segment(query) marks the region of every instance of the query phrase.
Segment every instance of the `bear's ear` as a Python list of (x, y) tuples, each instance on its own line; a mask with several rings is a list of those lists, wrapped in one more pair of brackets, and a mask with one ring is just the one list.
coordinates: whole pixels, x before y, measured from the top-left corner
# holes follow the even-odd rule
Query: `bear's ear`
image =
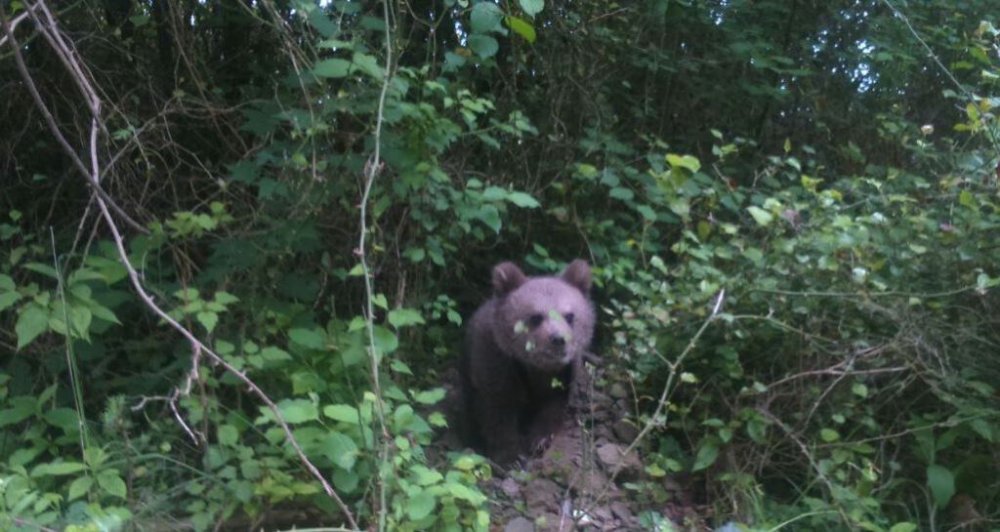
[(564, 281), (580, 290), (585, 295), (589, 294), (591, 286), (591, 271), (588, 263), (582, 259), (576, 259), (566, 267), (561, 276)]
[(494, 266), (492, 274), (492, 283), (495, 295), (502, 296), (507, 294), (521, 286), (526, 280), (526, 276), (518, 266), (511, 262), (504, 262)]

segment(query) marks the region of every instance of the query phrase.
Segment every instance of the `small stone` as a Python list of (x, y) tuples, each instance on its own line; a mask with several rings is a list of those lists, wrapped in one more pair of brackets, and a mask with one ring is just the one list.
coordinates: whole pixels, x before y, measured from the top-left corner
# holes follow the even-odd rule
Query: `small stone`
[(662, 485), (664, 486), (665, 490), (676, 493), (679, 493), (683, 491), (683, 487), (671, 476), (664, 476), (662, 479)]
[(628, 395), (628, 391), (625, 386), (620, 383), (615, 382), (611, 385), (608, 392), (611, 397), (617, 399), (625, 399)]
[(620, 501), (616, 501), (612, 503), (610, 508), (613, 514), (619, 519), (625, 522), (629, 522), (633, 518), (633, 514), (626, 504)]
[(642, 469), (642, 463), (636, 455), (634, 451), (626, 455), (624, 454), (625, 448), (620, 445), (612, 443), (608, 443), (600, 446), (596, 449), (598, 458), (601, 463), (609, 474), (613, 474), (617, 470), (619, 470), (619, 477), (623, 479), (632, 479), (637, 478)]
[(622, 419), (614, 423), (612, 430), (619, 441), (629, 443), (635, 440), (639, 433), (638, 429), (630, 422)]
[(581, 494), (590, 494), (592, 495), (600, 493), (604, 490), (608, 481), (607, 477), (599, 470), (596, 469), (583, 474), (581, 483), (577, 488), (577, 493)]
[(598, 507), (592, 510), (590, 517), (594, 520), (602, 523), (606, 523), (612, 520), (612, 513), (607, 507)]
[(519, 516), (508, 522), (504, 529), (504, 532), (535, 532), (535, 527), (533, 522), (523, 516)]
[(519, 496), (520, 492), (520, 487), (517, 482), (517, 481), (512, 478), (508, 477), (501, 482), (500, 488), (510, 499), (515, 499)]
[(537, 515), (544, 512), (558, 512), (560, 508), (560, 500), (562, 499), (563, 489), (557, 484), (551, 480), (544, 478), (535, 478), (523, 490), (525, 499), (528, 505), (531, 515)]

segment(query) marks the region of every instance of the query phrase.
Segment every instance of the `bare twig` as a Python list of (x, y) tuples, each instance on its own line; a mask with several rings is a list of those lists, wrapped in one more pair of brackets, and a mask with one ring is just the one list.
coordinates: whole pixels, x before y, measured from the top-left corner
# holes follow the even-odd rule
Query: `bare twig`
[[(29, 15), (27, 11), (15, 17), (9, 22), (9, 34), (12, 34), (18, 24), (22, 21)], [(8, 40), (8, 32), (5, 32), (4, 36), (0, 36), (0, 47)]]
[(669, 402), (669, 397), (674, 388), (674, 382), (683, 363), (693, 350), (708, 327), (717, 317), (722, 307), (725, 297), (725, 288), (718, 293), (709, 315), (691, 338), (685, 348), (673, 362), (667, 362), (669, 373), (655, 409), (649, 420), (643, 427), (633, 441), (623, 452), (618, 463), (614, 468), (603, 489), (584, 513), (588, 513), (606, 497), (617, 476), (626, 462), (626, 458), (635, 450), (643, 439), (655, 428), (661, 424), (658, 420)]
[[(795, 443), (809, 463), (817, 476), (827, 487), (830, 493), (837, 493), (833, 484), (817, 462), (807, 446), (788, 425), (764, 408), (758, 408), (757, 411), (781, 428), (791, 440)], [(850, 522), (849, 518), (845, 515), (842, 509), (838, 508), (838, 513), (848, 522)]]
[[(50, 111), (44, 102), (27, 68), (17, 40), (13, 33), (13, 29), (6, 19), (6, 13), (0, 4), (0, 23), (3, 27), (5, 39), (10, 41), (17, 68), (25, 84), (36, 103), (54, 137), (69, 157), (76, 168), (86, 177), (87, 184), (93, 188), (94, 192), (135, 230), (144, 234), (149, 234), (148, 230), (133, 219), (113, 201), (101, 187), (98, 180), (89, 178), (90, 173), (82, 159), (63, 134)], [(97, 96), (92, 90), (83, 94), (90, 103)], [(81, 88), (89, 86), (89, 81), (85, 78), (79, 81)], [(31, 11), (44, 3), (40, 0), (32, 7), (27, 8)], [(57, 55), (64, 59), (62, 50), (54, 46)], [(40, 25), (39, 30), (45, 33), (47, 29), (47, 25)], [(76, 77), (77, 71), (71, 70), (71, 74)], [(83, 75), (81, 70), (79, 75)]]
[(359, 243), (356, 252), (359, 257), (363, 273), (366, 294), (364, 312), (366, 333), (368, 338), (368, 349), (373, 392), (375, 396), (375, 408), (381, 433), (380, 447), (378, 454), (380, 463), (375, 465), (378, 497), (378, 530), (382, 531), (386, 530), (387, 514), (387, 491), (383, 465), (389, 464), (390, 438), (386, 424), (380, 384), (380, 355), (377, 351), (374, 333), (374, 288), (369, 265), (367, 259), (367, 227), (368, 204), (373, 184), (384, 165), (381, 159), (381, 136), (384, 119), (385, 102), (392, 75), (392, 52), (390, 20), (390, 11), (388, 0), (383, 0), (383, 10), (385, 29), (385, 48), (386, 52), (384, 76), (379, 97), (374, 136), (374, 150), (364, 169), (364, 188), (359, 207), (359, 222), (360, 228)]

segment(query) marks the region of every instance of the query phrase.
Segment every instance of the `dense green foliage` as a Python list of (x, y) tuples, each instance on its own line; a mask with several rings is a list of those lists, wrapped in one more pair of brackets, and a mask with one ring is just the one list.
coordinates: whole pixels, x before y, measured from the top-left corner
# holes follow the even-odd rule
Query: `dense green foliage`
[[(637, 397), (630, 418), (653, 429), (643, 444), (647, 477), (632, 484), (636, 498), (663, 501), (660, 476), (680, 473), (718, 526), (728, 521), (763, 530), (792, 522), (797, 529), (944, 530), (960, 524), (1000, 527), (1000, 327), (998, 303), (1000, 146), (995, 112), (1000, 103), (1000, 34), (995, 1), (646, 0), (635, 2), (514, 0), (306, 1), (83, 0), (69, 3), (4, 1), (0, 39), (0, 187), (0, 529), (106, 530), (125, 526), (209, 529), (216, 524), (348, 523), (394, 530), (487, 529), (490, 505), (476, 482), (492, 473), (482, 457), (432, 452), (444, 381), (460, 340), (462, 320), (484, 295), (490, 265), (515, 259), (534, 271), (553, 271), (578, 255), (595, 265), (600, 325), (597, 347), (608, 374), (629, 382)], [(139, 298), (96, 198), (110, 199), (134, 274), (152, 299)], [(305, 466), (284, 430), (333, 487), (343, 507)], [(93, 110), (80, 79), (95, 87), (100, 127), (91, 138)], [(60, 36), (84, 68), (76, 71), (60, 55), (52, 35)], [(201, 347), (151, 310), (153, 302), (205, 345)], [(52, 126), (84, 163), (76, 166)], [(84, 174), (98, 172), (100, 197)]]

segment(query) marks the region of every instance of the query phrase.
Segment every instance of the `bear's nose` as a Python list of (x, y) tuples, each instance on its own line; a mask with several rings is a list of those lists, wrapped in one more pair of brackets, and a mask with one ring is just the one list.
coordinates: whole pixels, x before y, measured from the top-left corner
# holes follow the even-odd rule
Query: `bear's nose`
[(551, 338), (551, 342), (554, 346), (558, 347), (562, 347), (566, 345), (566, 340), (564, 336), (560, 334), (554, 334)]

